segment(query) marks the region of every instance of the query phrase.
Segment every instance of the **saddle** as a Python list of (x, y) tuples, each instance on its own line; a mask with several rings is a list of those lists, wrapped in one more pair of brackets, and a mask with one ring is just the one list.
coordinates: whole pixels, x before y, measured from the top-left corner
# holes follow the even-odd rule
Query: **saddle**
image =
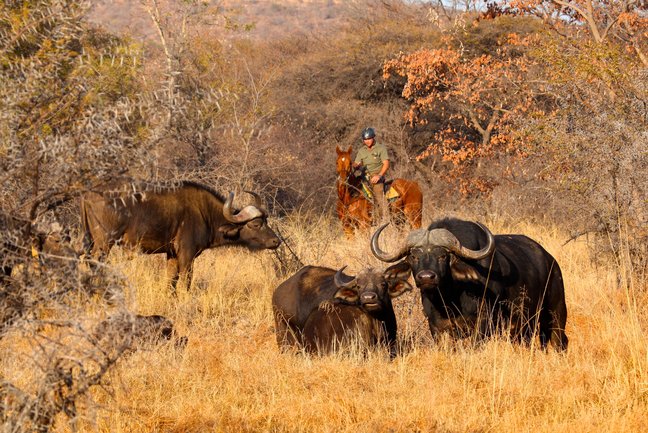
[[(396, 189), (392, 187), (393, 179), (391, 180), (387, 180), (383, 183), (384, 187), (385, 198), (388, 202), (392, 202), (398, 199), (400, 195)], [(362, 187), (362, 191), (365, 197), (369, 200), (373, 200), (373, 194), (372, 187), (369, 181), (363, 180), (361, 183)]]

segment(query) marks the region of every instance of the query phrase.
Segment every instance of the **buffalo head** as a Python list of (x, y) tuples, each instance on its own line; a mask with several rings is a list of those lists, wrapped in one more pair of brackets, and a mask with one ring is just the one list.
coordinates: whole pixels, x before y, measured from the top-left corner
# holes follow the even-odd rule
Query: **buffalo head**
[(483, 225), (476, 223), (478, 227), (486, 236), (486, 244), (483, 248), (476, 250), (470, 249), (464, 246), (453, 233), (444, 228), (436, 228), (420, 229), (412, 231), (397, 251), (390, 253), (382, 251), (379, 246), (379, 238), (381, 233), (388, 224), (384, 224), (376, 230), (371, 239), (371, 249), (374, 256), (384, 262), (395, 262), (404, 258), (402, 262), (389, 268), (388, 271), (399, 273), (404, 271), (411, 270), (418, 288), (422, 290), (431, 290), (447, 285), (450, 279), (459, 280), (466, 280), (477, 279), (476, 270), (463, 260), (477, 261), (492, 255), (495, 247), (495, 240), (490, 231)]
[(412, 289), (411, 285), (406, 281), (409, 275), (408, 271), (401, 273), (387, 273), (377, 272), (371, 269), (363, 271), (353, 278), (342, 273), (346, 266), (337, 271), (334, 277), (334, 281), (337, 291), (334, 296), (336, 300), (349, 304), (359, 306), (369, 313), (379, 314), (387, 309), (391, 310), (391, 299), (395, 298)]
[(234, 214), (232, 210), (232, 203), (235, 195), (231, 191), (223, 207), (223, 215), (229, 224), (222, 225), (220, 229), (228, 239), (234, 239), (252, 249), (275, 249), (280, 245), (281, 241), (277, 235), (271, 230), (267, 224), (267, 219), (268, 213), (259, 195), (253, 192), (246, 191), (255, 198), (255, 205), (248, 205), (240, 211)]

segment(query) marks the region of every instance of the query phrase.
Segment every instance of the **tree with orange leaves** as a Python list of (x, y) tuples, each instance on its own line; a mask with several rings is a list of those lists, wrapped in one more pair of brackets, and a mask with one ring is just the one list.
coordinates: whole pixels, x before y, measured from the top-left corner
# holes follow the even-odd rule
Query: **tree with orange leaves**
[(546, 117), (526, 118), (518, 127), (529, 132), (530, 144), (541, 157), (544, 167), (538, 174), (539, 179), (554, 180), (552, 187), (561, 194), (570, 194), (579, 210), (573, 213), (575, 219), (581, 218), (588, 231), (600, 235), (601, 244), (619, 254), (622, 250), (639, 269), (646, 266), (648, 205), (645, 199), (647, 171), (646, 134), (648, 122), (648, 0), (500, 0), (496, 6), (490, 8), (490, 18), (498, 19), (500, 14), (529, 15), (540, 18), (548, 31), (542, 33), (541, 42), (534, 47), (533, 55), (542, 66), (541, 79), (545, 80), (554, 105)]
[(452, 161), (454, 169), (449, 174), (460, 181), (462, 193), (467, 194), (475, 189), (486, 192), (494, 186), (483, 179), (465, 179), (466, 168), (478, 158), (490, 157), (499, 153), (520, 154), (520, 143), (511, 130), (512, 121), (518, 116), (532, 109), (534, 101), (533, 83), (526, 78), (532, 63), (523, 51), (529, 40), (514, 33), (501, 36), (497, 43), (497, 50), (471, 57), (465, 49), (449, 46), (439, 49), (423, 49), (410, 54), (401, 54), (398, 58), (385, 62), (383, 70), (385, 80), (399, 76), (405, 79), (402, 94), (411, 104), (406, 116), (408, 122), (412, 125), (426, 123), (426, 115), (433, 112), (442, 117), (445, 127), (436, 132), (434, 139), (418, 157), (419, 161), (433, 154), (441, 155), (444, 161)]

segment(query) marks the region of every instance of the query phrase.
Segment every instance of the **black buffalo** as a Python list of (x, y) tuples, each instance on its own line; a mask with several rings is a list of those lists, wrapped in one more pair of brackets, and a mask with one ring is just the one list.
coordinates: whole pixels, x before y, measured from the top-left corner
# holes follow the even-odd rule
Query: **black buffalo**
[(325, 267), (306, 266), (276, 288), (272, 300), (278, 346), (284, 349), (292, 347), (303, 348), (309, 352), (326, 353), (354, 338), (368, 345), (383, 344), (388, 346), (391, 357), (395, 356), (397, 325), (391, 299), (401, 295), (412, 288), (406, 280), (409, 276), (409, 270), (400, 275), (391, 272), (388, 278), (381, 272), (369, 269), (361, 272), (355, 277), (347, 276), (342, 272), (344, 268), (338, 271)]
[(82, 198), (81, 207), (82, 222), (85, 234), (84, 247), (86, 252), (100, 257), (106, 256), (116, 242), (138, 248), (145, 253), (151, 254), (160, 253), (166, 254), (168, 271), (174, 292), (180, 275), (186, 276), (187, 289), (191, 286), (193, 260), (206, 249), (227, 245), (244, 245), (251, 249), (276, 249), (281, 241), (267, 225), (267, 213), (258, 195), (251, 193), (256, 198), (256, 205), (247, 206), (237, 213), (232, 209), (234, 194), (230, 193), (226, 200), (207, 186), (185, 181), (175, 187), (128, 194), (107, 194), (89, 193)]
[(566, 350), (569, 341), (565, 333), (567, 313), (562, 275), (558, 263), (541, 245), (524, 235), (494, 235), (482, 224), (450, 218), (433, 222), (427, 229), (412, 230), (402, 246), (394, 253), (386, 253), (379, 248), (379, 237), (386, 225), (381, 226), (372, 236), (371, 247), (373, 254), (384, 262), (402, 261), (388, 268), (386, 272), (401, 273), (405, 270), (410, 270), (421, 293), (423, 307), (433, 337), (443, 330), (451, 329), (464, 331), (470, 328), (483, 334), (491, 333), (494, 327), (504, 323), (509, 327), (513, 340), (528, 343), (538, 330), (542, 348), (546, 348), (550, 340), (557, 350)]

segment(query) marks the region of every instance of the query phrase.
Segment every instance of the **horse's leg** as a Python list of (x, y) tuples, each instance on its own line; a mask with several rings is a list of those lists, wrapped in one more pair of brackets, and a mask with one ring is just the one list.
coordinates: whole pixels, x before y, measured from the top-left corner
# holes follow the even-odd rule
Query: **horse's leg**
[(354, 229), (353, 222), (348, 213), (341, 216), (341, 220), (343, 231), (346, 237), (350, 239), (351, 238), (352, 238), (354, 233)]
[(358, 218), (357, 216), (358, 225), (361, 229), (365, 230), (370, 229), (374, 215), (374, 208), (369, 201), (365, 199), (361, 199), (358, 203)]
[(399, 210), (413, 228), (417, 229), (421, 227), (422, 223), (422, 194), (416, 183), (409, 182), (402, 179), (396, 179), (393, 183), (393, 187), (398, 193), (400, 197), (394, 204), (396, 204)]
[(415, 200), (410, 201), (405, 201), (403, 208), (403, 211), (413, 229), (417, 229), (421, 227), (422, 223), (422, 202)]
[(404, 212), (404, 206), (402, 201), (400, 197), (395, 200), (388, 203), (390, 221), (394, 224), (400, 227), (406, 220), (406, 215)]
[(412, 227), (416, 229), (420, 228), (422, 224), (422, 193), (417, 183), (407, 181), (403, 181), (403, 192), (401, 196), (403, 203), (403, 211)]
[(357, 199), (348, 205), (347, 208), (346, 220), (352, 234), (355, 228), (365, 230), (371, 227), (371, 221), (370, 206), (368, 201), (364, 199)]

